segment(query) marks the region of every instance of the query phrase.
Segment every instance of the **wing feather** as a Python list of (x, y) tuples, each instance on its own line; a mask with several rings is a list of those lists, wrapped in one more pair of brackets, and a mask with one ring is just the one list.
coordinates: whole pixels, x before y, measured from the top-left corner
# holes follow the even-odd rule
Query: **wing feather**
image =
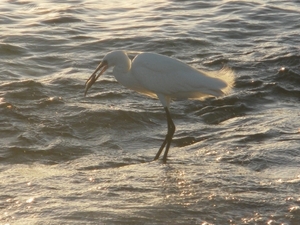
[(146, 89), (153, 93), (166, 95), (175, 98), (201, 98), (209, 95), (216, 96), (220, 96), (223, 94), (222, 89), (226, 88), (227, 84), (224, 81), (217, 78), (211, 77), (200, 71), (176, 59), (174, 59), (161, 55), (153, 53), (141, 53), (133, 59), (131, 71), (136, 80)]

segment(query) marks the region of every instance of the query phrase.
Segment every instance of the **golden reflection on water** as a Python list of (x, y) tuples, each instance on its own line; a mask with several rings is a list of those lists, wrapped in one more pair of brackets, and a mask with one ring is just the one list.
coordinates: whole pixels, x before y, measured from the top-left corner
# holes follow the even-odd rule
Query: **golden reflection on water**
[(163, 181), (164, 191), (163, 189), (164, 197), (165, 201), (166, 201), (172, 204), (176, 204), (184, 206), (187, 206), (195, 204), (198, 200), (193, 198), (195, 190), (194, 189), (190, 179), (186, 174), (184, 170), (180, 170), (169, 168), (166, 171), (165, 177)]

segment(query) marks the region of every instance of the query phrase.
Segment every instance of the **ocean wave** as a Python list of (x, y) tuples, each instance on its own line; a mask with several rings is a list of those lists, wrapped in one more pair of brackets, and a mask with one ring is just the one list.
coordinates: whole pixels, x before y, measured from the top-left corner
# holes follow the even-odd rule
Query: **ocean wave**
[(57, 24), (70, 23), (83, 22), (82, 19), (79, 19), (75, 17), (71, 16), (63, 16), (59, 15), (61, 16), (57, 16), (54, 18), (48, 19), (44, 19), (44, 20), (40, 22), (47, 24)]
[[(286, 83), (289, 82), (292, 84), (296, 85), (294, 86), (299, 86), (300, 84), (300, 71), (298, 72), (293, 71), (293, 69), (290, 69), (285, 67), (281, 67), (277, 74), (276, 75), (275, 80), (277, 81)], [(300, 63), (300, 58), (299, 61), (297, 65), (299, 65)]]
[(0, 43), (0, 54), (1, 56), (5, 55), (6, 57), (10, 57), (15, 55), (20, 56), (24, 56), (28, 53), (28, 49), (19, 45), (15, 44), (8, 44)]

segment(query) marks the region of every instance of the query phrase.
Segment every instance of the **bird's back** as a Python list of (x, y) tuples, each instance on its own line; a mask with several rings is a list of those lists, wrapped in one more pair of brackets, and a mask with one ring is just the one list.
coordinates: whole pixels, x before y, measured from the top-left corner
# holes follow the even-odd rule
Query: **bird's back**
[(227, 88), (227, 83), (220, 79), (213, 77), (211, 77), (200, 71), (176, 59), (153, 53), (142, 53), (135, 57), (132, 63), (131, 72), (134, 77), (143, 87), (156, 94), (162, 94), (174, 98), (201, 98), (209, 95), (217, 97), (223, 95), (222, 89)]

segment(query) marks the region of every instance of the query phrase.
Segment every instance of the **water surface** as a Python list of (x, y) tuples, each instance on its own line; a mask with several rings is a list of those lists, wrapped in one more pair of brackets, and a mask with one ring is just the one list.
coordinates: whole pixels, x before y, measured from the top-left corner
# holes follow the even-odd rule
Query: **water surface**
[[(299, 120), (300, 80), (300, 51), (299, 22), (300, 4), (296, 1), (140, 1), (69, 1), (65, 4), (58, 1), (15, 1), (2, 1), (0, 5), (1, 34), (0, 39), (0, 133), (1, 140), (0, 157), (0, 224), (7, 224), (287, 224), (300, 224), (300, 124)], [(171, 112), (177, 128), (167, 164), (152, 160), (163, 140), (167, 129), (164, 111), (158, 100), (148, 98), (124, 88), (116, 82), (110, 69), (91, 89), (88, 96), (84, 98), (84, 83), (107, 52), (121, 49), (131, 51), (131, 56), (140, 51), (154, 52), (177, 58), (199, 69), (216, 71), (226, 66), (232, 69), (236, 75), (235, 86), (230, 94), (221, 98), (209, 98), (203, 101), (176, 101), (171, 104)]]

